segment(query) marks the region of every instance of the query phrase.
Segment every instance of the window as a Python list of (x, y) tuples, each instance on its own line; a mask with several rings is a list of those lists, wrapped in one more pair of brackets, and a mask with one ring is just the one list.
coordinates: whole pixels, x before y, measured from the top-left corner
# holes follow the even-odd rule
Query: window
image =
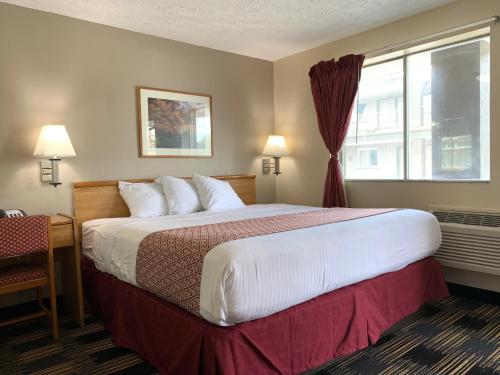
[(430, 87), (430, 81), (427, 81), (424, 85), (421, 91), (420, 106), (420, 125), (423, 126), (431, 124), (432, 118), (432, 113), (431, 109), (432, 101)]
[(357, 121), (361, 123), (362, 122), (366, 122), (367, 120), (367, 112), (365, 111), (366, 109), (367, 103), (358, 103), (357, 106)]
[(359, 149), (358, 151), (358, 155), (359, 163), (361, 168), (370, 168), (377, 167), (378, 163), (378, 149), (373, 148), (371, 149)]
[(441, 148), (442, 152), (441, 163), (441, 170), (449, 172), (452, 171), (461, 171), (471, 169), (472, 150), (471, 143), (472, 136), (468, 135), (467, 136), (449, 137), (443, 137), (441, 140)]
[[(364, 68), (350, 126), (343, 149), (345, 175), (347, 179), (469, 180), (489, 180), (490, 166), (490, 121), (489, 117), (490, 89), (489, 77), (490, 65), (490, 40), (487, 36), (412, 54)], [(361, 122), (359, 112), (363, 113)]]
[(351, 121), (344, 147), (344, 157), (346, 168), (346, 178), (353, 179), (360, 179), (364, 178), (373, 179), (377, 178), (394, 179), (401, 178), (404, 173), (404, 161), (402, 150), (404, 136), (403, 119), (404, 115), (403, 100), (403, 59), (393, 61), (364, 68), (356, 101), (357, 105), (353, 110)]
[(380, 99), (377, 100), (377, 128), (389, 128), (394, 127), (397, 116), (395, 102), (393, 97), (388, 98)]

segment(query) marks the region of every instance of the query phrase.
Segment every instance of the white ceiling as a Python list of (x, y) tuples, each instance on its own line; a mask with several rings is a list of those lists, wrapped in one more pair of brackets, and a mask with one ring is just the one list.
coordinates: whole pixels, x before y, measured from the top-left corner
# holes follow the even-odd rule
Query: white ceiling
[(152, 35), (216, 49), (269, 60), (275, 60), (350, 35), (454, 1), (452, 0), (84, 0), (8, 0), (4, 2)]

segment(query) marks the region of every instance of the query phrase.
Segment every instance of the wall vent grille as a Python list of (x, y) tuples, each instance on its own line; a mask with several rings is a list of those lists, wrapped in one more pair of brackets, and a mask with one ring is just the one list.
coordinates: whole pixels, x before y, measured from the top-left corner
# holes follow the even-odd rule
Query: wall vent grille
[(437, 218), (440, 223), (453, 223), (458, 224), (479, 226), (494, 227), (500, 227), (500, 214), (475, 213), (469, 212), (447, 211), (433, 211), (434, 216)]
[(436, 210), (432, 212), (439, 222), (441, 227), (442, 235), (442, 244), (434, 256), (445, 266), (492, 274), (500, 275), (500, 214), (492, 213), (465, 212), (455, 211)]

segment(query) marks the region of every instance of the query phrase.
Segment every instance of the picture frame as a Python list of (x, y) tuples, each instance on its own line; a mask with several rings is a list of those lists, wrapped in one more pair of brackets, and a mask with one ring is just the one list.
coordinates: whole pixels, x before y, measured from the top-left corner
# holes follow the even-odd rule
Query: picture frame
[(213, 125), (211, 96), (206, 94), (194, 93), (147, 87), (137, 86), (136, 91), (138, 126), (139, 156), (143, 158), (155, 157), (164, 158), (213, 158)]

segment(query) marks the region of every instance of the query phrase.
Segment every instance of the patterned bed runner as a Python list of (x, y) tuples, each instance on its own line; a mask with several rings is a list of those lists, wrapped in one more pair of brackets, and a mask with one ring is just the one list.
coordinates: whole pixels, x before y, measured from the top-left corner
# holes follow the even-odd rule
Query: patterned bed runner
[(358, 219), (394, 211), (396, 209), (365, 209), (331, 208), (298, 213), (266, 217), (171, 229), (152, 233), (145, 237), (140, 243), (137, 256), (136, 273), (136, 279), (139, 287), (183, 308), (193, 314), (199, 316), (200, 288), (203, 261), (206, 254), (217, 245), (234, 240), (271, 234)]

